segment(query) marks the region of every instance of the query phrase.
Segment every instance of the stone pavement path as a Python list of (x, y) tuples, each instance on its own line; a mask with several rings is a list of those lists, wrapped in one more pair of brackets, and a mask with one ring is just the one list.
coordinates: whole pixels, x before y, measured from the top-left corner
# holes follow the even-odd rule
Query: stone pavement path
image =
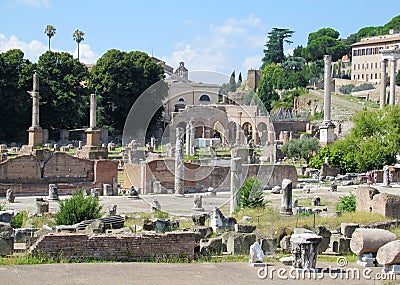
[[(300, 285), (307, 284), (347, 284), (382, 284), (381, 280), (372, 280), (381, 272), (381, 268), (372, 268), (369, 276), (371, 280), (363, 278), (362, 274), (363, 268), (353, 264), (347, 265), (361, 272), (360, 278), (352, 278), (353, 274), (348, 278), (342, 278), (334, 273), (321, 275), (317, 275), (317, 280), (303, 279), (293, 279), (289, 274), (290, 267), (279, 264), (270, 264), (267, 268), (271, 278), (259, 279), (258, 274), (259, 268), (254, 268), (247, 263), (241, 262), (233, 263), (226, 262), (222, 263), (192, 263), (188, 264), (142, 263), (73, 263), (38, 265), (0, 266), (0, 285), (54, 285), (73, 284), (98, 285), (149, 284), (189, 284), (193, 285), (198, 284), (225, 284), (296, 284)], [(316, 263), (319, 267), (324, 268), (335, 267), (334, 263)], [(280, 267), (286, 269), (286, 273), (282, 272), (280, 279), (277, 272)], [(272, 274), (272, 268), (276, 269)], [(400, 275), (396, 278), (400, 280)]]

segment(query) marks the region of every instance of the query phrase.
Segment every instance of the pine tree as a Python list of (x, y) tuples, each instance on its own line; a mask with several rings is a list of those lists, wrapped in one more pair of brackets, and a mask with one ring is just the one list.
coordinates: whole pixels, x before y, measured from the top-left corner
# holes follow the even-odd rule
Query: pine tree
[(236, 90), (236, 86), (235, 71), (233, 71), (230, 77), (229, 84), (229, 91), (231, 92), (235, 92)]

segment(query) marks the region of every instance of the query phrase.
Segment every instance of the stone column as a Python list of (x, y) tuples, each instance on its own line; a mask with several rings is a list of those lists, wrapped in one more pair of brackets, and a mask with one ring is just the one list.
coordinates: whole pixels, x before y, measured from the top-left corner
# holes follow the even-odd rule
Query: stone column
[(381, 62), (381, 82), (380, 99), (380, 108), (383, 108), (386, 104), (386, 61), (384, 58)]
[(175, 195), (182, 196), (184, 196), (184, 163), (183, 142), (183, 136), (184, 132), (182, 128), (176, 128), (176, 140), (175, 161)]
[(292, 206), (292, 181), (289, 179), (283, 179), (282, 184), (282, 192), (281, 207), (280, 214), (283, 215), (287, 216), (288, 215), (293, 215)]
[(35, 72), (33, 76), (33, 89), (32, 96), (33, 100), (32, 109), (32, 127), (40, 127), (39, 122), (39, 77), (37, 73)]
[(242, 166), (242, 161), (240, 157), (235, 157), (231, 159), (231, 174), (230, 199), (231, 197), (230, 204), (230, 213), (233, 214), (238, 206), (239, 205), (238, 196), (238, 192), (241, 186)]
[(390, 88), (389, 103), (391, 106), (395, 105), (395, 93), (396, 83), (395, 85), (396, 77), (396, 71), (397, 61), (395, 58), (391, 58), (390, 61)]
[(91, 129), (95, 129), (96, 127), (96, 111), (97, 105), (96, 98), (96, 94), (91, 94), (90, 97), (90, 124), (89, 126)]
[(189, 121), (186, 127), (186, 155), (191, 155), (191, 148), (193, 147), (192, 144), (191, 138), (192, 134), (192, 121)]
[(391, 187), (390, 182), (391, 184), (390, 174), (390, 170), (388, 165), (385, 165), (383, 169), (383, 186), (386, 187)]
[(42, 144), (43, 140), (43, 133), (42, 129), (39, 124), (39, 77), (37, 73), (35, 72), (33, 76), (33, 81), (32, 102), (32, 126), (29, 128), (28, 133), (29, 133), (28, 144), (31, 148), (34, 148)]
[(324, 61), (325, 65), (324, 72), (324, 121), (329, 122), (331, 121), (331, 92), (330, 88), (331, 76), (331, 56), (329, 55), (324, 55)]

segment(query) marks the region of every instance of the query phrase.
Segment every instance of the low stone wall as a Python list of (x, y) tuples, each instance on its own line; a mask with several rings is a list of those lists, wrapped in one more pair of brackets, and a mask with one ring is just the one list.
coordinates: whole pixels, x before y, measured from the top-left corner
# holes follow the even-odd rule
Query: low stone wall
[(62, 234), (50, 234), (43, 236), (30, 248), (29, 252), (33, 255), (56, 259), (79, 260), (89, 259), (121, 261), (130, 261), (151, 260), (159, 258), (185, 258), (191, 260), (194, 258), (194, 250), (195, 240), (193, 232), (172, 232), (164, 234), (160, 234), (112, 235)]
[(400, 219), (400, 196), (386, 193), (380, 193), (377, 188), (365, 186), (361, 186), (356, 189), (356, 210), (362, 212), (371, 212), (381, 214), (387, 217), (393, 218)]

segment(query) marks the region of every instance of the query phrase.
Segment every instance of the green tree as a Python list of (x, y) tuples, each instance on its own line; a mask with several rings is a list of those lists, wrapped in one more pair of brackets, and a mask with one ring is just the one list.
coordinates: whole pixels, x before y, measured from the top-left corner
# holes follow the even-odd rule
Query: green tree
[(242, 75), (240, 71), (238, 78), (237, 87), (238, 88), (241, 86), (242, 82)]
[(262, 191), (261, 182), (253, 177), (248, 177), (245, 181), (239, 190), (239, 207), (242, 208), (252, 208), (263, 207), (264, 205), (264, 196)]
[(398, 71), (396, 77), (396, 85), (399, 86), (400, 86), (400, 71)]
[(283, 79), (283, 72), (279, 65), (273, 63), (265, 66), (262, 71), (262, 76), (260, 80), (259, 85), (257, 89), (257, 95), (265, 106), (265, 107), (269, 113), (272, 108), (272, 103), (278, 100), (279, 96), (275, 89), (281, 89), (282, 85), (280, 81), (276, 80), (278, 78)]
[(266, 44), (266, 49), (264, 49), (264, 58), (262, 59), (263, 63), (262, 68), (269, 64), (274, 63), (281, 63), (285, 60), (284, 51), (284, 43), (293, 43), (288, 39), (293, 36), (294, 31), (284, 28), (273, 28), (271, 32), (268, 33), (268, 40)]
[(34, 67), (28, 60), (24, 59), (24, 54), (21, 50), (15, 49), (0, 54), (0, 115), (0, 141), (7, 142), (15, 141), (26, 142), (27, 135), (26, 130), (31, 125), (31, 98), (27, 91), (32, 90), (32, 78)]
[(231, 92), (235, 92), (236, 90), (236, 86), (235, 71), (233, 71), (230, 77), (229, 84), (229, 91)]
[[(113, 49), (106, 52), (97, 62), (91, 71), (89, 85), (90, 89), (100, 96), (98, 101), (99, 111), (99, 125), (109, 128), (116, 131), (114, 135), (122, 132), (127, 116), (133, 104), (146, 89), (163, 78), (163, 70), (162, 66), (155, 63), (146, 53), (138, 51), (126, 52)], [(153, 103), (162, 106), (162, 102), (155, 102)], [(160, 116), (161, 112), (156, 115)]]
[(59, 203), (60, 208), (55, 217), (55, 221), (57, 225), (71, 225), (87, 220), (99, 218), (101, 217), (101, 213), (102, 207), (99, 203), (98, 199), (91, 196), (84, 196), (83, 191), (78, 191), (77, 189), (71, 197), (65, 200), (60, 200)]
[(300, 158), (304, 159), (308, 163), (313, 154), (317, 152), (320, 148), (318, 139), (314, 138), (304, 138), (302, 139), (296, 139), (290, 140), (283, 145), (282, 147), (282, 151), (285, 156), (291, 158), (299, 159)]
[(47, 25), (44, 32), (48, 37), (49, 39), (48, 44), (48, 48), (50, 52), (50, 41), (52, 37), (56, 34), (56, 28), (52, 25)]
[(335, 143), (322, 149), (317, 155), (310, 160), (310, 166), (319, 168), (325, 158), (328, 157), (331, 165), (341, 168), (342, 172), (364, 172), (373, 169), (382, 169), (384, 165), (389, 165), (395, 162), (396, 154), (400, 153), (400, 106), (388, 106), (383, 109), (371, 111), (364, 110), (356, 113), (353, 117), (354, 126), (346, 137), (342, 140), (335, 141)]
[(73, 39), (77, 44), (78, 60), (79, 62), (79, 57), (80, 55), (79, 50), (80, 44), (84, 39), (85, 33), (77, 29), (73, 34)]
[(54, 52), (48, 51), (39, 57), (37, 69), (40, 79), (40, 112), (41, 126), (48, 129), (73, 128), (80, 127), (86, 123), (88, 119), (88, 111), (89, 97), (88, 90), (84, 84), (88, 77), (88, 71), (87, 67), (76, 59), (70, 54), (65, 52)]

